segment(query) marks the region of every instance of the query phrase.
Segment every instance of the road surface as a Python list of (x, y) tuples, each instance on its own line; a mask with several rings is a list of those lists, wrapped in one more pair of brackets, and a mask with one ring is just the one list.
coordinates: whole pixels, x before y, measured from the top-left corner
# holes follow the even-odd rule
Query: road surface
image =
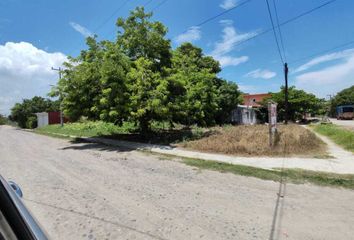
[(354, 191), (308, 185), (284, 184), (284, 198), (278, 198), (279, 183), (211, 171), (201, 171), (177, 161), (169, 160), (157, 155), (150, 155), (146, 153), (114, 148), (96, 144), (71, 142), (26, 132), (5, 126), (0, 126), (0, 173), (8, 179), (14, 180), (21, 186), (24, 193), (24, 201), (48, 233), (52, 239), (198, 239), (351, 239), (354, 235)]
[(354, 120), (338, 120), (334, 118), (331, 118), (330, 121), (334, 124), (341, 126), (354, 131)]

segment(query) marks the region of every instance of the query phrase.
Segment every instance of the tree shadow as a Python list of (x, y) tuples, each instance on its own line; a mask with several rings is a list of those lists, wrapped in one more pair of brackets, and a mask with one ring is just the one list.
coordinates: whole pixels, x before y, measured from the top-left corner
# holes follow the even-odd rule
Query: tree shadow
[(61, 148), (61, 150), (95, 150), (111, 152), (118, 152), (116, 153), (128, 152), (136, 150), (136, 148), (132, 147), (115, 146), (106, 144), (93, 142), (86, 140), (78, 138), (72, 140), (69, 142), (73, 144), (69, 146)]
[(216, 131), (210, 130), (198, 131), (188, 128), (183, 129), (163, 130), (159, 130), (151, 131), (146, 134), (136, 133), (127, 133), (107, 135), (102, 135), (98, 138), (103, 138), (116, 140), (120, 140), (134, 142), (165, 145), (171, 146), (180, 142), (187, 141), (191, 141), (210, 136), (217, 133)]

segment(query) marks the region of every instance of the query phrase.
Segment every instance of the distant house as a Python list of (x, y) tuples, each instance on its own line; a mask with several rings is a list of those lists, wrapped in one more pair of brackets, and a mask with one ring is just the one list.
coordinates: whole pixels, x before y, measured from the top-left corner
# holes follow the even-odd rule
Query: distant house
[[(59, 124), (60, 122), (60, 112), (42, 112), (40, 113), (36, 113), (37, 119), (37, 127), (42, 127), (48, 125), (55, 124)], [(67, 120), (64, 116), (64, 122), (67, 122)]]
[(247, 106), (254, 107), (260, 107), (260, 105), (259, 103), (263, 101), (266, 97), (267, 98), (271, 97), (271, 94), (267, 93), (263, 93), (259, 94), (244, 94), (243, 97), (243, 102), (242, 104)]

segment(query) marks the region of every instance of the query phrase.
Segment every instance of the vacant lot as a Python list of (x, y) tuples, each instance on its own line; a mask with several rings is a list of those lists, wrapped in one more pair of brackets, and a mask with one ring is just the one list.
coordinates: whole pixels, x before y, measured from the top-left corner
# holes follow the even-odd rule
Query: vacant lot
[(261, 156), (266, 155), (283, 156), (296, 155), (307, 156), (322, 155), (325, 151), (325, 144), (310, 131), (298, 125), (282, 125), (278, 127), (278, 134), (275, 140), (275, 145), (273, 149), (270, 149), (269, 144), (268, 126), (264, 125), (256, 125), (254, 126), (232, 126), (224, 128), (214, 128), (213, 132), (210, 136), (202, 138), (198, 140), (181, 143), (179, 146), (200, 151), (237, 155), (257, 155)]
[(354, 132), (344, 128), (331, 124), (321, 124), (313, 126), (313, 129), (317, 132), (328, 137), (332, 140), (337, 144), (341, 146), (347, 150), (354, 152)]

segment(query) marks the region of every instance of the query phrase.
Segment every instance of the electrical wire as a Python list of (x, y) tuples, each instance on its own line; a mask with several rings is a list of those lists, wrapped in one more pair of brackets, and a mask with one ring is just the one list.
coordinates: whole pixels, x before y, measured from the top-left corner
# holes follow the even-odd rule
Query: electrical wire
[(145, 7), (150, 4), (153, 0), (149, 0), (142, 6)]
[(98, 27), (94, 29), (94, 31), (96, 34), (98, 30), (102, 27), (118, 13), (130, 0), (125, 0), (110, 16), (101, 23)]
[(271, 23), (274, 36), (275, 40), (275, 41), (279, 55), (282, 63), (284, 64), (284, 60), (281, 52), (279, 44), (278, 39), (275, 28), (272, 15), (270, 8), (269, 2), (270, 1), (266, 0), (267, 8)]
[(158, 5), (151, 9), (153, 10), (151, 10), (152, 12), (155, 11), (168, 1), (169, 0), (163, 0), (163, 1), (158, 4)]
[[(192, 26), (195, 27), (199, 27), (223, 15), (248, 3), (253, 0), (246, 0), (242, 2), (231, 8), (220, 13), (216, 15), (206, 19), (199, 23), (195, 25)], [(188, 28), (184, 31), (179, 34), (183, 34), (187, 32), (189, 32), (187, 31), (191, 28), (190, 27)]]
[[(299, 19), (300, 18), (305, 16), (313, 12), (318, 10), (323, 7), (328, 5), (338, 0), (330, 0), (332, 1), (328, 1), (318, 6), (304, 12), (298, 15), (283, 22), (279, 24), (279, 26), (283, 26)], [(240, 41), (233, 46), (238, 46), (244, 43), (256, 38), (269, 32), (273, 30), (274, 29), (270, 28), (265, 30), (264, 30), (253, 36), (246, 39)]]
[(293, 61), (291, 61), (291, 64), (297, 63), (308, 59), (311, 58), (322, 55), (323, 54), (334, 51), (335, 50), (348, 46), (354, 44), (354, 40), (347, 42), (333, 47), (314, 54), (309, 55), (305, 57), (300, 58)]
[(279, 24), (278, 10), (277, 9), (275, 0), (273, 0), (273, 4), (275, 13), (275, 18), (277, 23), (278, 33), (279, 31), (280, 42), (282, 49), (285, 62), (287, 62), (286, 55), (285, 47), (284, 46), (284, 42), (282, 34), (281, 28)]

